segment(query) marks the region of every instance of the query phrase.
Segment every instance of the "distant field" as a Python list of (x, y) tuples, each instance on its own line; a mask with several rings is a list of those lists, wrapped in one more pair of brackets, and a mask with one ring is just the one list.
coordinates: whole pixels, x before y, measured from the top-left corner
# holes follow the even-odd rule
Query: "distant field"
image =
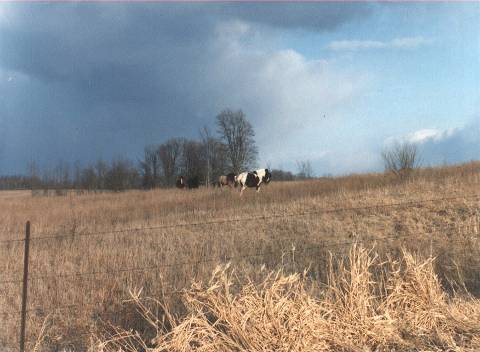
[(27, 197), (31, 197), (32, 192), (28, 190), (18, 190), (14, 191), (6, 190), (2, 190), (4, 191), (0, 191), (0, 199), (3, 201), (13, 199), (23, 198)]
[[(256, 194), (251, 190), (246, 191), (242, 199), (234, 189), (200, 189), (191, 191), (168, 189), (78, 195), (71, 191), (65, 196), (32, 196), (30, 191), (0, 191), (0, 305), (0, 330), (0, 346), (17, 345), (21, 300), (21, 276), (23, 261), (23, 242), (1, 242), (23, 238), (25, 222), (31, 220), (32, 228), (28, 324), (27, 328), (29, 349), (42, 336), (42, 346), (52, 349), (73, 346), (81, 350), (92, 344), (91, 335), (110, 329), (109, 325), (134, 328), (150, 337), (156, 336), (131, 304), (122, 303), (129, 297), (129, 290), (142, 287), (142, 295), (155, 297), (167, 304), (180, 319), (187, 311), (178, 291), (190, 286), (192, 280), (206, 284), (217, 264), (231, 262), (241, 283), (246, 276), (256, 283), (265, 278), (265, 273), (282, 268), (285, 274), (301, 272), (308, 267), (308, 279), (318, 284), (328, 282), (329, 251), (335, 259), (347, 256), (353, 243), (358, 242), (369, 248), (374, 247), (383, 260), (393, 261), (402, 257), (402, 247), (424, 257), (436, 256), (433, 266), (447, 293), (449, 280), (462, 281), (473, 295), (480, 295), (480, 197), (480, 162), (473, 162), (459, 166), (420, 170), (407, 180), (376, 174), (291, 182), (273, 182)], [(320, 288), (311, 295), (321, 295)]]

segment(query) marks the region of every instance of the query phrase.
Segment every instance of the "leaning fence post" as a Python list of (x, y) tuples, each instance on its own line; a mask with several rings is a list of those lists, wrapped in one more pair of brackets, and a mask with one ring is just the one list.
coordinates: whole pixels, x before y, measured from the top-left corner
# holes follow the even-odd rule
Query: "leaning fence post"
[(30, 221), (27, 221), (26, 225), (25, 234), (24, 264), (23, 284), (22, 303), (21, 317), (20, 338), (20, 352), (25, 352), (25, 341), (26, 319), (27, 293), (28, 275), (29, 254), (30, 232)]

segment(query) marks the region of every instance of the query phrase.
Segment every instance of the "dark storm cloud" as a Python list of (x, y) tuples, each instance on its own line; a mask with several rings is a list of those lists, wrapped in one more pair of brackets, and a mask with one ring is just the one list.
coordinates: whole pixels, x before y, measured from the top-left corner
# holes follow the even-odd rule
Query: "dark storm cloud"
[(209, 94), (214, 90), (221, 90), (215, 81), (215, 57), (218, 47), (216, 30), (219, 24), (238, 20), (279, 30), (301, 29), (317, 31), (331, 30), (343, 24), (369, 14), (369, 5), (365, 4), (94, 4), (71, 3), (67, 4), (43, 3), (29, 4), (5, 4), (5, 19), (0, 22), (0, 73), (4, 79), (0, 83), (3, 105), (0, 109), (2, 128), (3, 170), (22, 171), (28, 159), (35, 158), (47, 162), (61, 158), (67, 159), (93, 160), (100, 156), (107, 158), (117, 155), (140, 156), (144, 145), (175, 136), (195, 136), (202, 125), (212, 122), (218, 105)]
[[(14, 13), (11, 17), (12, 27), (1, 28), (1, 50), (0, 61), (2, 65), (47, 79), (53, 80), (75, 78), (90, 73), (90, 68), (97, 63), (109, 63), (113, 62), (130, 63), (134, 62), (148, 65), (189, 60), (195, 60), (196, 50), (200, 50), (209, 44), (215, 24), (221, 21), (237, 19), (284, 28), (302, 28), (316, 30), (331, 30), (350, 20), (367, 15), (369, 7), (365, 4), (279, 4), (194, 4), (187, 4), (22, 4), (10, 5)], [(192, 55), (194, 57), (181, 57), (182, 51), (185, 56)]]
[(321, 5), (313, 3), (305, 3), (301, 4), (291, 3), (277, 4), (279, 3), (258, 3), (247, 6), (238, 3), (224, 10), (229, 14), (247, 21), (255, 22), (282, 28), (294, 28), (315, 30), (319, 31), (328, 30), (333, 30), (346, 22), (368, 16), (370, 9), (369, 4), (362, 4), (362, 6), (356, 6), (359, 4), (345, 3), (326, 3)]

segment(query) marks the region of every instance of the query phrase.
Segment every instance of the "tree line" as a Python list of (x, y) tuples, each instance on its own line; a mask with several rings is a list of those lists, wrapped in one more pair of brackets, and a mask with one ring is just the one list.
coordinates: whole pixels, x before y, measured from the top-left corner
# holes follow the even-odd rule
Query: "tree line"
[[(172, 138), (162, 143), (149, 145), (144, 148), (143, 155), (135, 161), (125, 158), (117, 158), (109, 162), (100, 159), (83, 167), (79, 161), (74, 162), (73, 166), (67, 161), (59, 161), (55, 167), (41, 169), (34, 160), (28, 164), (26, 175), (8, 176), (0, 176), (0, 190), (5, 189), (55, 190), (59, 192), (67, 189), (88, 190), (86, 191), (103, 190), (120, 191), (130, 189), (149, 189), (174, 186), (177, 176), (182, 175), (187, 179), (195, 177), (201, 185), (212, 186), (220, 175), (232, 172), (236, 174), (256, 167), (258, 153), (254, 130), (242, 110), (234, 111), (227, 109), (216, 116), (216, 129), (215, 133), (205, 126), (199, 133), (199, 139)], [(386, 173), (392, 173), (405, 180), (414, 169), (420, 166), (421, 160), (417, 145), (406, 142), (393, 144), (383, 150), (381, 155)], [(314, 178), (314, 174), (310, 161), (297, 161), (297, 174), (281, 170), (271, 170), (273, 180), (286, 181)]]
[[(72, 164), (67, 161), (60, 161), (52, 168), (40, 168), (34, 160), (27, 165), (27, 175), (0, 177), (0, 189), (7, 189), (58, 190), (73, 189), (93, 191), (98, 190), (106, 190), (119, 191), (130, 189), (149, 189), (174, 186), (177, 175), (182, 175), (187, 178), (196, 177), (202, 185), (210, 186), (217, 180), (219, 176), (230, 172), (239, 173), (256, 167), (258, 152), (255, 140), (255, 135), (253, 127), (241, 110), (235, 111), (227, 109), (216, 116), (216, 131), (212, 132), (210, 128), (205, 127), (200, 131), (198, 139), (172, 138), (162, 143), (149, 145), (144, 148), (143, 155), (134, 161), (127, 158), (117, 158), (108, 162), (101, 159), (83, 166), (78, 160)], [(273, 177), (277, 180), (293, 180), (296, 176), (287, 171), (273, 170)], [(305, 176), (303, 171), (299, 176)]]
[(182, 175), (187, 178), (198, 178), (203, 185), (211, 185), (222, 175), (231, 172), (237, 173), (252, 168), (256, 165), (258, 150), (256, 146), (254, 129), (242, 111), (223, 110), (216, 118), (216, 135), (207, 126), (200, 130), (200, 140), (192, 140), (184, 138), (172, 138), (159, 145), (150, 145), (145, 147), (143, 158), (139, 163), (139, 172), (143, 188), (169, 187), (173, 185), (177, 176)]

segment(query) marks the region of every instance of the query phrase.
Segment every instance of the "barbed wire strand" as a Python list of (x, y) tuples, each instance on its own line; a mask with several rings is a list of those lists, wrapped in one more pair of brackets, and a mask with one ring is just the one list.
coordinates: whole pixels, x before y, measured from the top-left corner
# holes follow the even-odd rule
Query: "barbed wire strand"
[[(157, 269), (195, 265), (224, 260), (225, 261), (262, 256), (271, 252), (259, 252), (261, 253), (247, 254), (239, 256), (228, 256), (206, 259), (195, 261), (191, 261), (176, 263), (155, 265), (133, 268), (126, 268), (111, 270), (84, 272), (79, 272), (59, 274), (53, 274), (28, 277), (28, 281), (43, 280), (57, 278), (72, 278), (70, 277), (80, 278), (92, 276), (108, 275), (133, 272), (147, 271)], [(327, 248), (338, 246), (351, 245), (351, 244), (378, 241), (383, 241), (391, 239), (400, 239), (412, 237), (418, 238), (418, 236), (412, 234), (402, 235), (397, 234), (378, 238), (363, 239), (359, 240), (358, 238), (352, 241), (322, 243), (310, 248), (316, 248), (320, 246)], [(9, 280), (7, 281), (0, 281), (0, 284), (7, 283), (5, 284), (23, 283), (23, 280)], [(433, 236), (442, 235), (442, 232), (433, 232), (428, 235)]]
[[(244, 259), (258, 257), (263, 257), (268, 254), (272, 254), (272, 251), (263, 251), (252, 254), (247, 254), (238, 256), (226, 256), (202, 260), (169, 264), (142, 267), (138, 268), (132, 268), (98, 272), (76, 273), (71, 273), (63, 275), (52, 275), (37, 277), (34, 279), (45, 279), (61, 277), (79, 277), (121, 273), (130, 272), (146, 271), (163, 268), (193, 265), (198, 265), (211, 262), (220, 261), (232, 261), (240, 259)], [(334, 242), (330, 243), (320, 243), (314, 246), (304, 247), (294, 250), (295, 253), (301, 253), (313, 250), (318, 250), (327, 249), (335, 247), (344, 247), (355, 244), (363, 244), (369, 242), (381, 242), (389, 240), (394, 240), (405, 239), (414, 237), (418, 239), (418, 236), (412, 234), (406, 235), (400, 235), (396, 234), (396, 235), (379, 238), (371, 238), (358, 240)], [(457, 239), (448, 241), (450, 243), (463, 243), (469, 239)], [(27, 312), (31, 311), (42, 310), (42, 307), (28, 308)], [(0, 312), (0, 315), (7, 313), (12, 314), (21, 312), (19, 311), (12, 312)], [(278, 254), (283, 255), (288, 252), (292, 252), (292, 249)], [(431, 235), (438, 235), (442, 233), (431, 233)], [(66, 307), (76, 306), (75, 304), (73, 305), (67, 305)], [(178, 290), (174, 290), (171, 292), (178, 292)], [(429, 241), (433, 239), (425, 239)], [(95, 302), (99, 304), (103, 302)]]
[[(435, 225), (435, 232), (426, 233), (429, 235), (436, 234), (442, 234), (444, 233), (439, 231), (446, 231), (450, 230), (455, 229), (456, 225), (454, 224), (448, 223), (446, 224), (442, 224), (441, 226)], [(15, 284), (23, 282), (23, 280), (19, 279), (8, 279), (10, 280), (0, 281), (0, 284), (4, 283), (7, 284)], [(22, 270), (12, 271), (1, 273), (4, 275), (13, 275), (17, 274), (20, 275), (23, 273), (23, 268)], [(173, 247), (170, 249), (161, 251), (164, 253), (168, 253), (174, 251)], [(35, 265), (34, 266), (35, 261), (30, 261), (30, 265), (28, 266), (34, 267)]]
[[(142, 227), (104, 231), (54, 235), (42, 235), (31, 237), (30, 241), (47, 240), (52, 239), (78, 237), (86, 237), (108, 235), (112, 235), (120, 233), (165, 229), (180, 227), (189, 227), (227, 223), (244, 222), (259, 220), (265, 220), (277, 218), (292, 217), (312, 215), (327, 213), (344, 212), (362, 210), (369, 210), (373, 209), (411, 206), (435, 202), (457, 200), (476, 199), (480, 198), (480, 194), (466, 196), (451, 196), (439, 198), (384, 204), (377, 204), (368, 206), (324, 209), (294, 213), (265, 215), (250, 217), (227, 219), (219, 219), (208, 221), (184, 223), (170, 224), (148, 227)], [(23, 242), (25, 239), (1, 240), (0, 244), (19, 242)]]
[[(157, 269), (176, 267), (202, 264), (222, 260), (229, 260), (242, 259), (250, 257), (264, 256), (267, 252), (260, 252), (262, 253), (248, 254), (237, 256), (232, 256), (206, 259), (195, 261), (191, 261), (176, 263), (155, 265), (133, 268), (125, 268), (113, 270), (96, 271), (86, 272), (79, 272), (59, 274), (54, 274), (35, 276), (28, 277), (28, 281), (43, 280), (58, 278), (68, 278), (72, 277), (79, 278), (87, 276), (93, 276), (108, 275), (132, 272), (147, 271)], [(364, 242), (369, 241), (377, 240), (381, 241), (389, 239), (399, 239), (405, 237), (411, 237), (414, 235), (408, 235), (404, 236), (396, 234), (395, 235), (373, 239), (365, 239)], [(348, 244), (361, 243), (364, 241), (347, 241), (348, 242), (330, 243), (322, 244), (326, 247), (347, 245)], [(19, 283), (24, 281), (22, 280), (12, 281), (7, 282), (10, 283)]]
[[(316, 246), (303, 248), (297, 252), (303, 252), (314, 249), (323, 249), (338, 246), (343, 246), (374, 241), (381, 241), (391, 239), (405, 239), (414, 236), (412, 235), (400, 236), (393, 237), (393, 236), (378, 238), (363, 239), (362, 241), (346, 241), (334, 243), (322, 243)], [(27, 309), (27, 313), (31, 313), (40, 310), (44, 313), (47, 312), (52, 313), (69, 309), (83, 308), (87, 306), (92, 306), (104, 303), (103, 301), (98, 301), (96, 302), (90, 302), (79, 304), (73, 304), (55, 307), (55, 308), (46, 310), (43, 308), (39, 307)], [(187, 287), (181, 288), (183, 289), (164, 290), (152, 293), (149, 293), (149, 297), (144, 298), (148, 298), (159, 295), (164, 296), (170, 296), (174, 294), (178, 294), (184, 292)], [(90, 331), (83, 333), (77, 333), (74, 339), (66, 339), (65, 343), (84, 342), (84, 340), (80, 337), (89, 336), (93, 336), (96, 334)], [(16, 345), (4, 344), (5, 347), (10, 347), (15, 350), (18, 349)], [(20, 310), (15, 312), (8, 312), (8, 315), (13, 315), (20, 314)], [(121, 299), (122, 303), (126, 303), (132, 299), (126, 297), (125, 299)], [(460, 240), (456, 239), (448, 242), (464, 242), (465, 239)], [(235, 256), (230, 259), (236, 259), (243, 258), (246, 256)], [(262, 254), (271, 253), (266, 251)], [(281, 252), (283, 257), (285, 252)], [(5, 313), (0, 313), (0, 315), (5, 315)], [(251, 256), (257, 256), (256, 254)], [(222, 258), (217, 258), (218, 260)]]

